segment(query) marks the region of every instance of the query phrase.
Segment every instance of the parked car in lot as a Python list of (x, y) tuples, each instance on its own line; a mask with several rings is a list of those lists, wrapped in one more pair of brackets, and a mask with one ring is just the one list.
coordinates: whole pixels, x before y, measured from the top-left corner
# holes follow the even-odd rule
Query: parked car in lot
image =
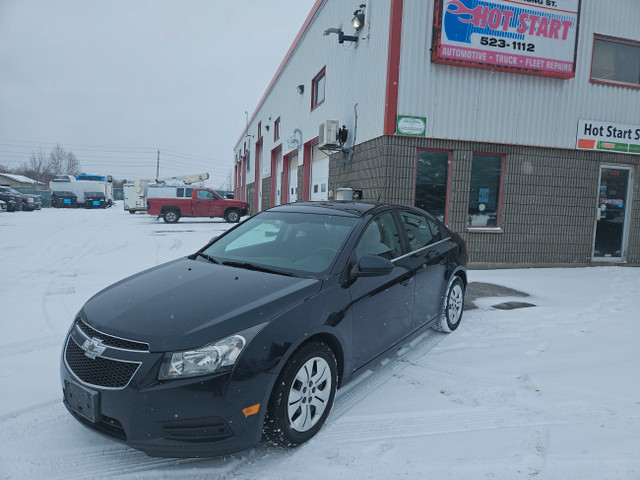
[(7, 210), (10, 212), (20, 211), (22, 208), (22, 198), (20, 194), (16, 194), (11, 192), (8, 187), (4, 187), (0, 186), (0, 200), (4, 201), (7, 205)]
[(265, 438), (279, 445), (298, 446), (318, 433), (331, 411), (336, 390), (371, 361), (420, 330), (432, 327), (448, 333), (460, 326), (467, 275), (467, 251), (462, 239), (427, 213), (413, 207), (346, 202), (300, 203), (271, 208), (235, 226), (194, 254), (145, 271), (114, 284), (90, 298), (74, 320), (64, 344), (60, 367), (64, 404), (72, 415), (86, 426), (120, 440), (151, 455), (178, 457), (219, 455), (249, 447)]
[(29, 194), (25, 194), (18, 191), (11, 187), (7, 186), (0, 186), (0, 190), (12, 195), (20, 200), (20, 207), (18, 210), (30, 211), (37, 210), (41, 209), (42, 205), (41, 197), (39, 195)]

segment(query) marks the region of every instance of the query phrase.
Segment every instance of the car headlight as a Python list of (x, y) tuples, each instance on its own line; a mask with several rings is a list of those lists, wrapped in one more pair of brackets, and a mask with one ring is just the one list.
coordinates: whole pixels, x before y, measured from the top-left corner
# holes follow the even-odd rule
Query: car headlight
[(165, 353), (158, 375), (158, 380), (180, 379), (213, 374), (229, 370), (233, 367), (241, 352), (260, 329), (264, 328), (266, 322), (199, 348), (181, 352)]

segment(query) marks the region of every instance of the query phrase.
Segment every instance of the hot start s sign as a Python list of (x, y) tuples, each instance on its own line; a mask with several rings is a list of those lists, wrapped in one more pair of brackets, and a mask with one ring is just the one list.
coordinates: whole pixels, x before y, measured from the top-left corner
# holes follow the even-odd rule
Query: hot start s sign
[(437, 63), (560, 78), (570, 78), (575, 76), (576, 41), (579, 21), (580, 0), (435, 0), (432, 62)]
[(640, 125), (623, 124), (590, 120), (579, 120), (578, 124), (577, 139), (577, 148), (585, 150), (612, 151), (612, 152), (636, 154), (640, 155)]

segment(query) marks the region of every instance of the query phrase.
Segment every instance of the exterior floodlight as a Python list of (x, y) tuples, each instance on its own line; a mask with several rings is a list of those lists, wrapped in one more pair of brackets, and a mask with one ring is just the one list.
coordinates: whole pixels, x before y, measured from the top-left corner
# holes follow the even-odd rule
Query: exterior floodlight
[(355, 30), (358, 31), (363, 27), (364, 23), (365, 14), (363, 13), (359, 10), (358, 10), (354, 13), (354, 17), (352, 20), (352, 24)]

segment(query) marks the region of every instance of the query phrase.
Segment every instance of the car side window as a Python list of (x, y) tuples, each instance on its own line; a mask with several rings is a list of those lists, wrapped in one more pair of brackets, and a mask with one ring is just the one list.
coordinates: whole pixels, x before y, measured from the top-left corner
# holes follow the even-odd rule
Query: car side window
[(193, 198), (192, 197), (193, 188), (186, 188), (185, 191), (185, 197), (189, 198)]
[(410, 251), (414, 251), (434, 243), (440, 239), (439, 229), (437, 225), (429, 219), (421, 215), (408, 212), (400, 212), (400, 218), (408, 240)]
[(177, 197), (181, 198), (184, 197), (184, 188), (177, 188)]
[(402, 255), (402, 250), (399, 235), (392, 213), (384, 213), (374, 218), (366, 228), (358, 242), (355, 250), (358, 261), (363, 255), (376, 255), (391, 260)]
[(198, 190), (198, 199), (205, 200), (210, 200), (214, 198), (212, 193), (206, 190)]
[(433, 220), (429, 218), (427, 218), (427, 222), (432, 233), (434, 238), (434, 241), (437, 241), (442, 240), (442, 234), (439, 225)]

